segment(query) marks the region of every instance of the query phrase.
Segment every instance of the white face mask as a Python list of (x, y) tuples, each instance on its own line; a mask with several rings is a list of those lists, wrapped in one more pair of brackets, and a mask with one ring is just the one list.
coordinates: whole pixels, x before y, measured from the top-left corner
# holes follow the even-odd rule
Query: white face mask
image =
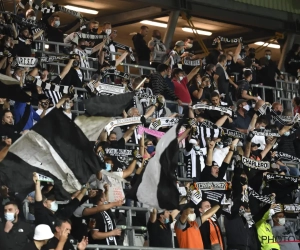
[(266, 55), (266, 57), (269, 61), (271, 59), (271, 55)]
[(250, 110), (250, 106), (249, 105), (245, 105), (244, 107), (243, 105), (243, 110), (244, 108), (247, 112), (248, 111)]
[(288, 131), (284, 133), (284, 136), (289, 136), (290, 135), (290, 131)]
[(54, 23), (54, 27), (56, 27), (56, 28), (60, 26), (60, 21), (55, 21)]
[(109, 35), (111, 34), (111, 29), (106, 29), (105, 32), (108, 36)]
[(282, 226), (285, 224), (285, 218), (279, 218), (278, 224)]
[(15, 220), (15, 214), (13, 213), (7, 212), (9, 213), (6, 213), (4, 214), (5, 218), (7, 221), (11, 221), (11, 222)]
[(50, 210), (54, 212), (56, 212), (58, 209), (58, 205), (56, 201), (52, 201), (51, 203)]
[(188, 216), (188, 220), (191, 221), (195, 221), (196, 219), (196, 215), (194, 212), (193, 214), (189, 214)]
[(179, 81), (182, 81), (183, 80), (183, 76), (180, 76), (179, 79)]

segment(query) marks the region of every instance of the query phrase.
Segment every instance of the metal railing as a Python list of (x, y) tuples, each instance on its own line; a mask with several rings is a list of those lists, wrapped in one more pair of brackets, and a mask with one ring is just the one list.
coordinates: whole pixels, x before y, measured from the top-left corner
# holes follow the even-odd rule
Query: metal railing
[[(107, 249), (128, 250), (174, 250), (174, 248), (165, 248), (147, 247), (141, 247), (135, 246), (137, 247), (127, 246), (118, 246), (96, 245), (88, 245), (86, 249), (93, 249), (98, 250), (103, 249)], [(187, 249), (183, 248), (179, 248), (182, 250), (192, 250), (192, 248)], [(198, 248), (197, 250), (199, 250)]]

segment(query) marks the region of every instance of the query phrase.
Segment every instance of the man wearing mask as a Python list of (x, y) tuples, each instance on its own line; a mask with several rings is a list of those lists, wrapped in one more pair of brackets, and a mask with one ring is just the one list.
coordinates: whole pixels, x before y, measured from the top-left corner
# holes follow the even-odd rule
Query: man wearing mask
[(150, 210), (150, 217), (147, 226), (149, 237), (149, 247), (158, 247), (173, 248), (172, 233), (171, 225), (173, 221), (173, 218), (171, 214), (168, 210), (164, 210), (164, 211), (160, 213), (159, 214), (155, 208)]
[(163, 58), (166, 54), (167, 51), (165, 46), (161, 40), (161, 33), (157, 30), (153, 30), (152, 39), (149, 41), (148, 46), (151, 51), (151, 60), (150, 58), (151, 63), (151, 67), (155, 68), (156, 69), (159, 64), (162, 63)]
[(79, 55), (75, 54), (74, 55), (74, 59), (72, 63), (72, 66), (64, 78), (61, 84), (61, 85), (72, 86), (79, 88), (82, 88), (84, 81), (84, 74), (82, 70), (80, 68), (80, 63), (81, 59)]
[[(69, 30), (73, 28), (76, 24), (80, 22), (80, 19), (77, 19), (65, 26), (61, 27), (60, 26), (60, 19), (59, 15), (49, 13), (51, 14), (44, 14), (42, 19), (45, 24), (46, 24), (47, 28), (47, 35), (48, 41), (63, 43), (64, 41), (64, 34)], [(55, 45), (50, 45), (49, 47), (49, 51), (55, 51)], [(64, 49), (60, 47), (60, 52)]]
[[(297, 236), (296, 237), (296, 233), (300, 228), (300, 221), (298, 218), (296, 221), (292, 222), (286, 222), (286, 220), (285, 215), (283, 211), (282, 211), (275, 213), (272, 217), (272, 218), (274, 225), (272, 229), (273, 234), (276, 240), (277, 239), (278, 239), (278, 243), (280, 247), (281, 250), (299, 250), (298, 242), (296, 242)], [(280, 210), (275, 208), (274, 210), (276, 211)]]
[(214, 82), (216, 82), (218, 91), (219, 91), (220, 95), (223, 94), (225, 94), (224, 102), (226, 102), (229, 106), (233, 106), (232, 100), (230, 96), (229, 95), (229, 84), (231, 84), (236, 88), (238, 87), (231, 79), (228, 75), (226, 71), (227, 57), (226, 55), (222, 54), (221, 54), (218, 59), (218, 63), (216, 67), (216, 71), (214, 75)]
[(184, 48), (185, 44), (183, 41), (177, 41), (174, 48), (170, 53), (168, 58), (164, 63), (168, 65), (173, 69), (174, 68), (178, 68), (178, 64), (180, 65), (182, 62), (182, 57), (186, 56), (188, 55), (184, 52)]
[[(39, 36), (42, 41), (44, 39), (42, 35), (44, 32), (44, 30), (42, 30), (39, 28), (33, 26), (32, 28), (31, 26), (31, 35), (33, 36), (33, 40), (37, 39)], [(36, 15), (33, 9), (28, 9), (26, 12), (26, 19), (32, 21), (36, 22)]]
[[(148, 27), (143, 25), (140, 29), (140, 32), (133, 36), (132, 39), (135, 50), (137, 54), (138, 60), (138, 64), (142, 66), (150, 67), (150, 55), (151, 51), (146, 42), (144, 39), (148, 34), (149, 29)], [(143, 74), (149, 74), (149, 73), (148, 69), (147, 71), (144, 70)]]
[(35, 185), (35, 198), (34, 209), (35, 223), (36, 225), (43, 224), (50, 226), (52, 231), (55, 232), (55, 226), (54, 228), (56, 218), (70, 218), (79, 205), (81, 200), (84, 196), (88, 188), (86, 185), (82, 187), (81, 191), (78, 195), (62, 208), (63, 209), (58, 210), (58, 205), (54, 195), (50, 194), (47, 198), (42, 196), (41, 187), (38, 173), (33, 173), (33, 181)]
[(22, 250), (24, 246), (28, 241), (29, 238), (33, 231), (30, 224), (20, 220), (19, 215), (19, 210), (17, 204), (13, 202), (9, 202), (4, 205), (4, 213), (5, 221), (0, 223), (0, 250), (7, 250), (11, 249), (16, 250)]
[(31, 44), (33, 40), (32, 36), (30, 34), (29, 29), (28, 27), (24, 27), (20, 29), (18, 40), (18, 44), (14, 47), (16, 55), (20, 57), (31, 57)]
[[(272, 58), (272, 54), (271, 50), (265, 50), (265, 57), (261, 58), (260, 60), (260, 64), (262, 68), (259, 72), (260, 78), (263, 83), (265, 86), (269, 86), (275, 88), (276, 86), (275, 76), (276, 74), (281, 78), (279, 79), (284, 79), (284, 77), (281, 73), (276, 64), (271, 58)], [(273, 90), (271, 89), (266, 89), (265, 92), (265, 101), (269, 101), (267, 102), (272, 103), (274, 102)]]
[[(200, 230), (203, 241), (204, 249), (224, 250), (225, 248), (222, 235), (220, 226), (217, 219), (217, 215), (215, 213), (213, 216), (209, 218), (200, 226)], [(211, 203), (207, 200), (203, 200), (199, 203), (198, 208), (199, 206), (200, 215), (204, 214), (206, 212), (210, 209), (211, 209)]]
[(185, 204), (181, 212), (181, 215), (175, 225), (175, 229), (176, 235), (180, 249), (181, 248), (204, 249), (203, 242), (199, 228), (207, 219), (213, 216), (221, 206), (217, 205), (210, 209), (205, 212), (201, 217), (201, 218), (196, 216), (194, 206), (195, 208), (195, 204), (189, 203)]
[(249, 126), (251, 121), (251, 117), (247, 115), (247, 113), (250, 109), (250, 107), (246, 100), (244, 99), (239, 99), (237, 102), (237, 109), (236, 113), (237, 117), (234, 120), (234, 124), (235, 126), (240, 132), (245, 133), (247, 134)]

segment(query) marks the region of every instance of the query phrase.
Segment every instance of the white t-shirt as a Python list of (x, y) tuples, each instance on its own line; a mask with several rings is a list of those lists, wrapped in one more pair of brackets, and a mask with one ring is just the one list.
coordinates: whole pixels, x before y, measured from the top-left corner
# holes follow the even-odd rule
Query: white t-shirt
[(72, 113), (68, 113), (64, 111), (62, 112), (72, 120)]

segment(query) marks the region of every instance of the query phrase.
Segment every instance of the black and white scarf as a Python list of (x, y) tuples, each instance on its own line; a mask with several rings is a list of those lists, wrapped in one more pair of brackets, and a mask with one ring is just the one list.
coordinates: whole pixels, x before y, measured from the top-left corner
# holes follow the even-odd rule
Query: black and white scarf
[(229, 189), (229, 185), (228, 183), (224, 181), (225, 182), (197, 182), (196, 184), (198, 189), (201, 190), (227, 190)]
[(68, 94), (72, 93), (72, 87), (68, 86), (58, 85), (47, 82), (42, 82), (42, 81), (38, 79), (36, 83), (36, 86), (38, 86), (42, 88), (44, 90), (49, 90), (60, 93), (61, 94)]
[(119, 157), (127, 157), (132, 156), (133, 152), (132, 152), (133, 150), (124, 149), (110, 148), (105, 148), (105, 154), (110, 156)]
[(215, 38), (212, 44), (213, 45), (215, 45), (217, 43), (217, 39), (218, 39), (222, 42), (227, 43), (232, 43), (236, 44), (240, 42), (241, 44), (243, 40), (243, 38), (242, 37), (236, 38), (228, 38), (220, 36), (216, 37), (218, 38)]
[(283, 209), (285, 213), (300, 213), (300, 204), (284, 204), (283, 207)]
[[(114, 230), (115, 224), (113, 220), (106, 211), (102, 211), (104, 212), (100, 212), (101, 216), (102, 216), (105, 228), (105, 232), (110, 232)], [(106, 238), (107, 245), (117, 245), (117, 242), (115, 237), (113, 236), (111, 236)]]
[(34, 57), (16, 57), (14, 64), (15, 66), (22, 67), (30, 68), (35, 67), (38, 62), (38, 59)]
[(277, 152), (276, 150), (276, 153), (274, 157), (274, 160), (277, 161), (281, 159), (285, 159), (285, 160), (293, 162), (297, 162), (300, 163), (300, 159), (291, 155), (281, 152)]
[[(94, 93), (97, 95), (116, 95), (120, 94), (125, 93), (125, 88), (124, 86), (120, 86), (112, 84), (107, 84), (101, 83), (98, 82), (100, 81), (94, 81), (92, 80), (86, 85), (92, 93)], [(96, 82), (97, 83), (99, 83), (99, 85), (100, 86), (95, 87)]]
[(66, 55), (62, 56), (47, 56), (37, 58), (39, 59), (41, 63), (48, 63), (60, 61), (69, 60), (70, 58), (70, 56), (69, 55)]
[(260, 136), (275, 137), (281, 137), (278, 132), (278, 130), (274, 130), (260, 129), (255, 129), (251, 132), (255, 135)]
[(248, 185), (248, 195), (251, 196), (252, 196), (258, 200), (264, 203), (270, 204), (274, 204), (275, 203), (275, 199), (274, 196), (271, 195), (263, 196), (259, 194), (250, 187)]
[(125, 79), (129, 79), (130, 77), (131, 76), (127, 73), (122, 72), (117, 70), (115, 68), (113, 69), (107, 69), (103, 71), (100, 72), (102, 79), (108, 76), (113, 75), (117, 77), (123, 78)]
[(270, 162), (264, 161), (258, 161), (242, 156), (242, 162), (244, 166), (255, 169), (262, 170), (266, 170), (270, 169)]
[(239, 215), (245, 218), (245, 219), (247, 223), (249, 228), (251, 228), (255, 223), (252, 217), (251, 213), (246, 212), (244, 208), (240, 208), (239, 211)]
[(225, 128), (222, 128), (223, 134), (228, 136), (229, 137), (233, 138), (244, 139), (246, 135), (245, 134), (238, 131)]
[(186, 58), (183, 59), (183, 64), (188, 66), (192, 66), (195, 67), (201, 65), (201, 61), (200, 59), (196, 60), (190, 60)]
[(150, 124), (149, 129), (157, 130), (161, 128), (162, 127), (170, 127), (175, 125), (178, 124), (179, 120), (178, 118), (161, 117), (159, 118), (158, 118), (153, 122)]
[(294, 176), (289, 176), (277, 174), (269, 173), (265, 175), (264, 179), (267, 181), (274, 181), (272, 180), (278, 181), (282, 181), (280, 180), (287, 181), (285, 180), (290, 181), (294, 183), (298, 183), (299, 182), (298, 177)]
[(116, 127), (124, 126), (126, 125), (141, 124), (142, 122), (142, 116), (137, 116), (139, 117), (134, 117), (119, 119), (115, 119), (117, 120), (112, 121), (107, 125), (105, 127), (106, 132), (107, 130), (108, 136), (112, 130)]
[(233, 112), (232, 109), (225, 107), (219, 106), (215, 106), (203, 104), (195, 104), (194, 106), (193, 104), (193, 109), (198, 109), (213, 110), (218, 111), (222, 113), (230, 115), (231, 117), (233, 116)]

